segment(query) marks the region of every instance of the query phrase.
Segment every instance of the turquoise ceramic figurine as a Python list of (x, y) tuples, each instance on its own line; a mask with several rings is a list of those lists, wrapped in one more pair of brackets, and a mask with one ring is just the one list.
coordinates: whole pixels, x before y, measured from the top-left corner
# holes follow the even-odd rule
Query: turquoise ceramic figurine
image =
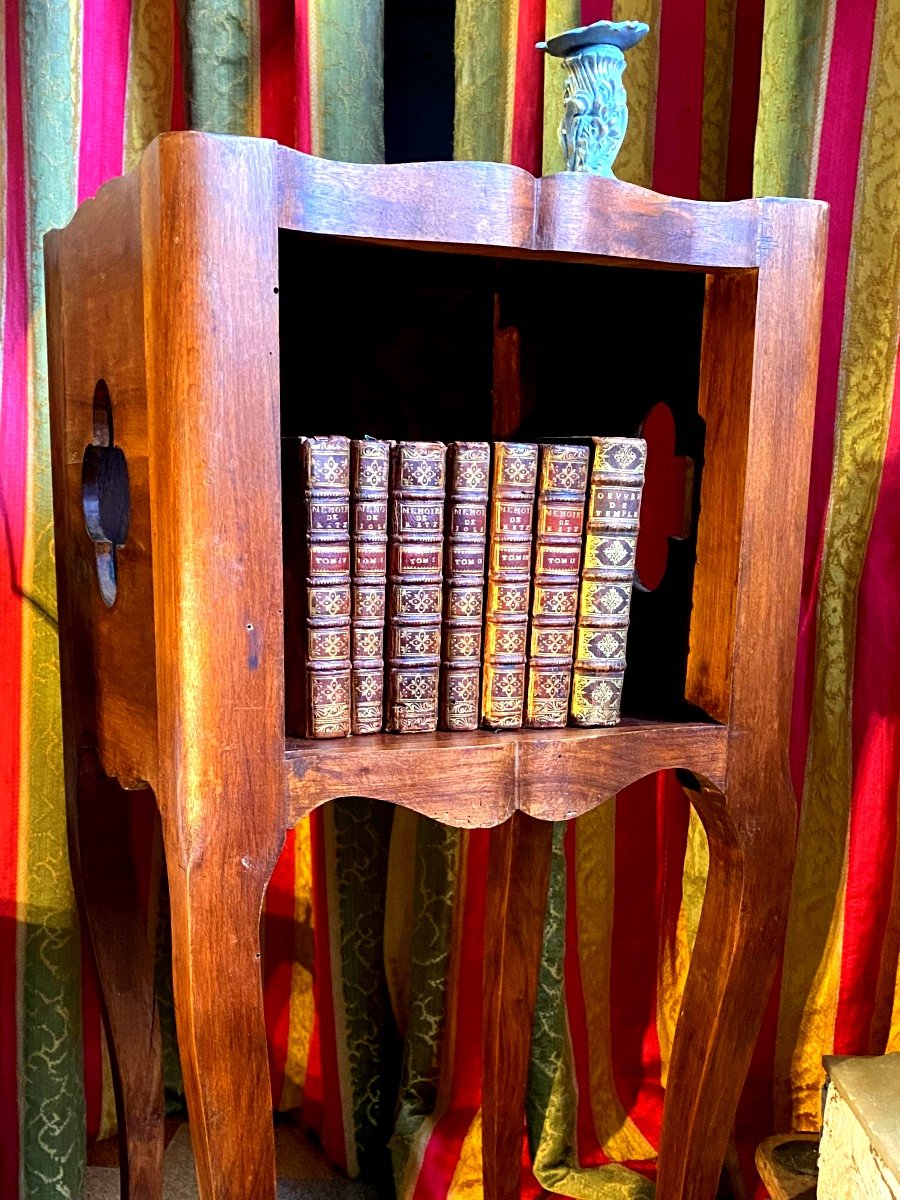
[(570, 30), (537, 44), (537, 48), (563, 60), (567, 73), (564, 94), (564, 112), (559, 129), (559, 137), (568, 171), (583, 172), (614, 178), (612, 167), (625, 135), (627, 124), (627, 96), (621, 79), (625, 64), (624, 51), (636, 45), (649, 31), (649, 25), (638, 21), (615, 22), (599, 21), (590, 25)]

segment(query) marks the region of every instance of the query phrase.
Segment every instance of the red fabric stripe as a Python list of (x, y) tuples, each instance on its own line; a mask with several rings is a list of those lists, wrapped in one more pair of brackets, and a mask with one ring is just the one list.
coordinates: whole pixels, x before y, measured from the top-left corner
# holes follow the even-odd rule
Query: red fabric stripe
[(295, 55), (294, 0), (259, 0), (260, 35), (260, 78), (261, 136), (272, 138), (285, 145), (293, 145), (295, 136), (296, 78)]
[(122, 173), (124, 117), (131, 18), (131, 0), (83, 0), (82, 35), (82, 76), (83, 84), (78, 179), (78, 202), (93, 195), (106, 180)]
[(170, 129), (174, 131), (184, 130), (186, 126), (186, 114), (183, 69), (181, 46), (181, 34), (179, 10), (179, 0), (172, 0), (173, 6), (173, 72), (172, 107)]
[(86, 938), (82, 936), (82, 1025), (84, 1065), (83, 1069), (86, 1111), (86, 1135), (89, 1142), (98, 1138), (102, 1114), (103, 1084), (101, 1036), (102, 1022), (98, 982), (92, 956)]
[(892, 903), (893, 873), (897, 844), (897, 797), (900, 780), (900, 672), (884, 665), (900, 663), (900, 571), (900, 380), (896, 379), (883, 474), (858, 595), (857, 643), (852, 716), (854, 780), (851, 811), (840, 984), (835, 1024), (835, 1054), (883, 1053), (884, 1047), (871, 1044), (872, 1021), (878, 990), (880, 963)]
[(296, 127), (295, 144), (296, 148), (306, 153), (312, 153), (312, 130), (310, 57), (308, 6), (308, 0), (295, 0), (294, 20), (295, 42), (295, 83)]
[(446, 1111), (436, 1123), (426, 1147), (414, 1192), (414, 1200), (436, 1200), (447, 1195), (457, 1166), (464, 1139), (481, 1103), (482, 1043), (482, 992), (486, 887), (490, 830), (472, 830), (467, 833), (468, 843), (465, 879), (461, 886), (465, 887), (458, 961), (451, 963), (450, 968), (456, 976), (456, 1010), (447, 1014), (455, 1032), (449, 1102)]
[(22, 636), (21, 575), (26, 503), (26, 460), (27, 450), (26, 397), (28, 302), (26, 290), (26, 213), (18, 0), (5, 0), (5, 32), (7, 189), (5, 199), (6, 263), (7, 271), (2, 353), (2, 402), (0, 406), (0, 517), (3, 523), (3, 552), (0, 561), (0, 796), (4, 797), (3, 834), (0, 838), (0, 1106), (4, 1130), (0, 1143), (0, 1195), (13, 1197), (18, 1194), (19, 1150), (19, 1095), (17, 1017), (19, 978), (17, 958), (17, 901), (18, 827), (20, 798), (20, 703)]
[(659, 1142), (663, 1094), (660, 1082), (660, 1055), (656, 1025), (657, 974), (663, 865), (664, 822), (661, 818), (666, 800), (666, 775), (644, 779), (619, 793), (616, 804), (615, 869), (610, 994), (613, 1078), (621, 1101), (643, 1135), (656, 1147)]
[(705, 0), (665, 0), (658, 33), (660, 45), (656, 112), (653, 186), (658, 192), (690, 198), (699, 197), (702, 136), (706, 6)]
[(600, 20), (612, 20), (613, 0), (582, 0), (581, 7), (581, 18), (582, 24), (587, 25)]
[(510, 162), (540, 176), (542, 168), (543, 105), (543, 82), (544, 56), (535, 50), (535, 43), (543, 38), (546, 20), (545, 0), (519, 0), (518, 13), (514, 97), (514, 109), (510, 117), (512, 128)]
[(760, 74), (762, 50), (764, 0), (737, 0), (735, 19), (730, 120), (725, 192), (725, 200), (742, 199), (752, 195), (754, 148), (759, 101)]
[(293, 974), (295, 889), (295, 830), (290, 830), (286, 836), (284, 848), (273, 871), (266, 893), (263, 921), (264, 939), (263, 988), (264, 1007), (273, 1107), (278, 1107), (282, 1095), (290, 1028), (290, 1005)]
[(338, 1053), (334, 1015), (334, 982), (332, 977), (330, 923), (338, 917), (328, 911), (327, 871), (331, 868), (326, 855), (324, 832), (324, 813), (317, 809), (310, 816), (313, 891), (315, 918), (314, 943), (314, 996), (318, 1034), (319, 1063), (322, 1081), (329, 1080), (329, 1087), (322, 1089), (321, 1110), (315, 1102), (315, 1093), (311, 1090), (304, 1098), (304, 1120), (318, 1133), (325, 1152), (332, 1161), (346, 1171), (347, 1162), (341, 1091), (339, 1086)]

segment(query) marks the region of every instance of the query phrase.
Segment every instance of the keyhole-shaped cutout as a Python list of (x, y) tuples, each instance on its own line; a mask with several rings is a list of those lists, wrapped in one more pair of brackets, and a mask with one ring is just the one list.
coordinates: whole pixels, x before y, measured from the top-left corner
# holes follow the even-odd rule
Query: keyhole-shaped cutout
[(647, 443), (647, 462), (641, 509), (641, 524), (636, 553), (636, 586), (642, 591), (653, 591), (661, 584), (667, 568), (670, 539), (683, 540), (690, 536), (692, 519), (693, 481), (694, 464), (692, 459), (675, 453), (676, 432), (674, 415), (668, 405), (661, 401), (653, 407), (643, 422), (641, 433)]
[(85, 448), (82, 464), (82, 503), (87, 531), (95, 547), (97, 575), (103, 603), (110, 607), (115, 603), (117, 589), (116, 551), (126, 543), (130, 524), (130, 489), (127, 462), (123, 450), (114, 445), (114, 431), (111, 401), (106, 383), (102, 379), (96, 384), (93, 401), (93, 441)]

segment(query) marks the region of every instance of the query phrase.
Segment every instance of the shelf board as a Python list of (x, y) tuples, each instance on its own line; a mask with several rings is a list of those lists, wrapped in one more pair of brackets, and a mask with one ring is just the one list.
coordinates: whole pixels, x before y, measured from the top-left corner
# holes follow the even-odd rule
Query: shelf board
[(488, 827), (504, 822), (517, 808), (545, 820), (570, 819), (586, 811), (645, 775), (677, 766), (691, 771), (724, 788), (728, 729), (716, 724), (661, 722), (625, 719), (612, 728), (539, 730), (405, 735), (381, 734), (330, 740), (285, 739), (285, 760), (290, 798), (289, 821), (293, 824), (322, 803), (341, 796), (361, 795), (388, 801), (458, 827)]

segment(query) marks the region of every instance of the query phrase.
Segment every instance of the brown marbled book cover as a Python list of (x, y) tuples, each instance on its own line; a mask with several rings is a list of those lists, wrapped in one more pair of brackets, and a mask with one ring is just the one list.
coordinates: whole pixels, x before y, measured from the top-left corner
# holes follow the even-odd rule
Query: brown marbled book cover
[(352, 604), (351, 642), (351, 733), (356, 734), (376, 733), (382, 731), (384, 719), (384, 636), (386, 617), (388, 520), (390, 442), (366, 438), (351, 442), (351, 582)]
[(571, 702), (571, 719), (578, 726), (617, 725), (619, 719), (641, 500), (646, 460), (646, 443), (640, 438), (595, 437), (584, 558), (582, 567)]
[(443, 579), (442, 575), (445, 490), (446, 445), (436, 442), (399, 441), (392, 449), (390, 513), (387, 731), (403, 733), (429, 732), (437, 729), (438, 713)]
[(481, 655), (486, 556), (487, 512), (489, 494), (490, 446), (484, 442), (454, 442), (447, 449), (447, 501), (445, 513), (445, 565), (440, 706), (440, 724), (442, 729), (453, 731), (475, 730), (479, 726)]
[(344, 436), (306, 438), (301, 447), (306, 515), (305, 557), (306, 599), (306, 736), (312, 738), (332, 738), (348, 736), (351, 728), (350, 645), (351, 599), (350, 544), (349, 515), (350, 443)]
[(482, 725), (492, 729), (514, 729), (522, 726), (525, 694), (526, 651), (531, 578), (533, 523), (539, 447), (531, 443), (496, 442), (494, 446), (494, 459), (491, 492), (491, 519), (485, 616), (482, 692)]
[(568, 720), (587, 486), (590, 464), (590, 447), (582, 444), (546, 444), (540, 446), (540, 474), (538, 490), (534, 567), (526, 683), (525, 725), (534, 728), (564, 728)]

